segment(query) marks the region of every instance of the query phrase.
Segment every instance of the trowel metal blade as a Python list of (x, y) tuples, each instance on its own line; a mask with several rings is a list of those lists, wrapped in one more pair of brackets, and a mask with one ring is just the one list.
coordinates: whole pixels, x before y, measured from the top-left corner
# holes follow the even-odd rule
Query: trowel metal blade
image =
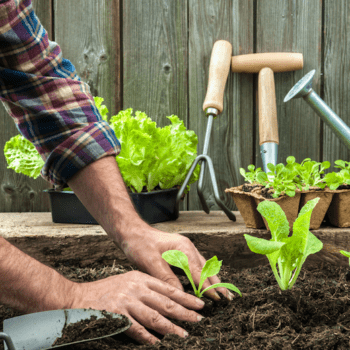
[[(66, 324), (75, 323), (90, 318), (91, 316), (95, 316), (100, 319), (105, 317), (101, 310), (85, 309), (63, 309), (29, 314), (8, 319), (3, 322), (3, 331), (10, 336), (14, 344), (16, 350), (36, 350), (53, 349), (72, 344), (100, 339), (112, 336), (125, 331), (130, 328), (131, 324), (130, 319), (128, 325), (121, 329), (119, 329), (115, 332), (104, 336), (60, 345), (51, 347), (52, 345), (58, 337), (62, 337), (62, 331), (65, 325)], [(121, 318), (121, 315), (107, 312), (109, 314), (114, 318)], [(6, 344), (4, 349), (7, 350)]]

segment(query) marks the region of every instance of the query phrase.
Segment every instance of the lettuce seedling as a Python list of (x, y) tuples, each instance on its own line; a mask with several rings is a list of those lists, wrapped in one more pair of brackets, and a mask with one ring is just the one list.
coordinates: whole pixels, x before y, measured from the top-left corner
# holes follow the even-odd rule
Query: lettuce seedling
[(324, 174), (324, 170), (330, 167), (330, 161), (325, 161), (321, 163), (313, 161), (309, 158), (305, 158), (302, 162), (296, 169), (300, 178), (302, 186), (305, 190), (309, 190), (309, 186), (316, 186), (324, 190), (326, 183), (321, 177), (322, 174)]
[(237, 293), (242, 296), (241, 292), (237, 287), (232, 284), (228, 283), (219, 283), (212, 285), (201, 291), (203, 284), (207, 278), (211, 277), (218, 274), (221, 268), (222, 261), (218, 261), (217, 257), (215, 256), (208, 260), (206, 262), (202, 270), (199, 285), (197, 290), (190, 271), (188, 260), (188, 257), (182, 252), (178, 250), (170, 250), (162, 253), (162, 258), (166, 261), (171, 265), (175, 266), (183, 270), (190, 282), (197, 297), (201, 298), (206, 291), (213, 288), (222, 287), (229, 289)]
[(240, 168), (240, 174), (244, 177), (245, 181), (251, 183), (251, 184), (255, 183), (259, 183), (258, 179), (257, 177), (259, 173), (263, 172), (260, 167), (256, 169), (255, 170), (255, 166), (252, 164), (247, 166), (249, 167), (248, 168), (249, 172), (246, 172), (244, 168)]
[(349, 252), (342, 250), (339, 252), (346, 257), (349, 258), (349, 266), (350, 264), (350, 252)]
[(272, 188), (274, 192), (273, 191), (272, 197), (277, 198), (284, 193), (290, 197), (294, 197), (296, 189), (299, 185), (295, 183), (294, 179), (296, 175), (295, 171), (291, 170), (287, 168), (281, 163), (275, 166), (271, 162), (267, 166), (270, 171), (266, 174), (265, 172), (259, 173), (257, 176), (259, 183), (265, 183), (265, 188)]
[(285, 213), (277, 203), (269, 201), (264, 201), (259, 204), (257, 209), (266, 220), (271, 231), (271, 240), (267, 240), (255, 237), (245, 234), (244, 236), (251, 251), (258, 254), (266, 255), (268, 259), (275, 277), (281, 290), (291, 289), (295, 283), (298, 277), (303, 264), (308, 256), (318, 252), (323, 248), (323, 243), (309, 231), (311, 215), (314, 208), (318, 202), (320, 198), (315, 198), (304, 205), (293, 225), (293, 234), (289, 238), (289, 225)]
[(342, 160), (339, 160), (335, 161), (336, 166), (334, 167), (342, 169), (349, 173), (350, 173), (350, 162), (347, 162)]
[(350, 185), (350, 174), (346, 169), (342, 169), (340, 172), (336, 173), (334, 172), (326, 174), (326, 175), (323, 180), (324, 180), (327, 186), (332, 190), (336, 190), (339, 186), (344, 185)]

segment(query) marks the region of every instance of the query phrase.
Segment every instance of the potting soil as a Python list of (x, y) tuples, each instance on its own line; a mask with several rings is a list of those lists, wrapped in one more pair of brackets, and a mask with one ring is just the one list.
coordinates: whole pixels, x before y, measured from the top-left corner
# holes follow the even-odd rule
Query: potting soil
[[(227, 301), (223, 298), (219, 303), (204, 298), (206, 305), (199, 313), (206, 317), (200, 323), (193, 323), (171, 320), (188, 331), (189, 336), (184, 339), (174, 335), (163, 336), (152, 332), (162, 341), (154, 346), (148, 345), (139, 345), (124, 334), (62, 348), (67, 350), (88, 349), (108, 350), (113, 349), (216, 349), (314, 349), (334, 349), (341, 350), (350, 348), (350, 277), (347, 269), (326, 264), (322, 266), (303, 268), (294, 287), (288, 291), (280, 290), (269, 265), (240, 271), (224, 265), (219, 275), (223, 282), (234, 283), (241, 291), (243, 296), (239, 297), (236, 293), (233, 301)], [(55, 268), (62, 274), (73, 281), (92, 281), (131, 270), (132, 266), (107, 267), (95, 265), (88, 268), (61, 264)], [(19, 313), (0, 305), (0, 331), (4, 319), (19, 315)], [(191, 285), (185, 277), (179, 276), (186, 291), (191, 292)]]

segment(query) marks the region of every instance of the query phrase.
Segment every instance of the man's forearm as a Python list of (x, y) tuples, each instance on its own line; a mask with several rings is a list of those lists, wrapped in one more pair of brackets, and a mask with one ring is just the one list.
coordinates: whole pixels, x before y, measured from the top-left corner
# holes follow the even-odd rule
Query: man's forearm
[(92, 163), (81, 170), (68, 181), (68, 184), (91, 214), (99, 223), (111, 238), (120, 246), (122, 240), (124, 235), (129, 233), (135, 234), (140, 229), (145, 229), (149, 226), (141, 219), (136, 211), (130, 198), (123, 180), (118, 166), (114, 156), (107, 156)]
[(0, 303), (27, 313), (66, 308), (70, 308), (70, 304), (74, 301), (69, 299), (73, 296), (72, 291), (77, 284), (66, 279), (57, 272), (32, 258), (21, 251), (9, 243), (4, 238), (0, 237)]

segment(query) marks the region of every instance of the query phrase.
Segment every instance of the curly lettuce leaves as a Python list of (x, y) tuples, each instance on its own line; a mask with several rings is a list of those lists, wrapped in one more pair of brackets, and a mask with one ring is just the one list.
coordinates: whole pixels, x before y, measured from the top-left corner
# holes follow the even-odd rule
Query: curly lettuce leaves
[(16, 135), (6, 142), (4, 149), (4, 153), (8, 166), (7, 168), (12, 169), (17, 173), (21, 173), (35, 179), (40, 176), (40, 172), (44, 164), (44, 162), (40, 156), (38, 152), (31, 142), (26, 139), (21, 135)]
[[(110, 124), (121, 144), (121, 152), (116, 158), (126, 185), (134, 192), (141, 192), (145, 186), (148, 192), (152, 191), (158, 184), (161, 189), (169, 189), (182, 184), (193, 162), (197, 155), (197, 146), (198, 140), (194, 131), (187, 130), (183, 122), (177, 116), (173, 115), (166, 117), (171, 121), (171, 125), (161, 128), (157, 127), (155, 123), (144, 113), (139, 111), (135, 112), (135, 116), (132, 116), (133, 110), (130, 108), (117, 113), (119, 114), (110, 118)], [(198, 180), (200, 167), (198, 165), (188, 184), (190, 184)], [(186, 193), (189, 189), (189, 186), (187, 186)]]

